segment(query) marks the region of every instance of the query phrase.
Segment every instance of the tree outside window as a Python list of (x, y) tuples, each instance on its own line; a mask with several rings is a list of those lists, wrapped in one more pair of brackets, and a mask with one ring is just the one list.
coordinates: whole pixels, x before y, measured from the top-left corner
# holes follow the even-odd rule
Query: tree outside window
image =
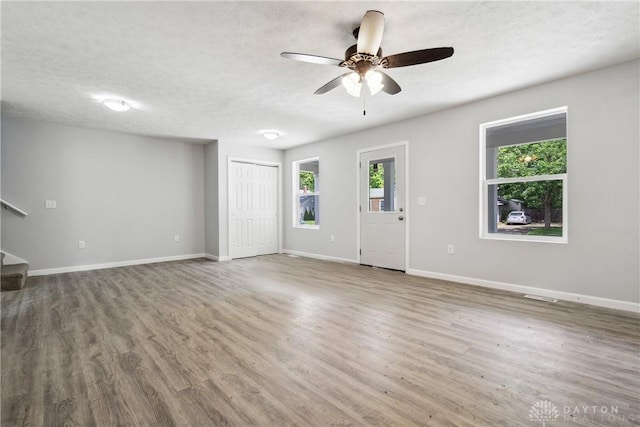
[[(566, 138), (506, 147), (500, 147), (498, 153), (498, 165), (497, 174), (499, 178), (528, 177), (532, 176), (566, 174)], [(561, 180), (550, 180), (525, 183), (513, 183), (498, 185), (498, 196), (505, 200), (521, 200), (526, 208), (530, 209), (543, 210), (544, 225), (545, 229), (551, 229), (552, 219), (552, 209), (562, 209), (563, 187)], [(550, 230), (549, 235), (556, 234)], [(506, 214), (502, 219), (506, 221)]]

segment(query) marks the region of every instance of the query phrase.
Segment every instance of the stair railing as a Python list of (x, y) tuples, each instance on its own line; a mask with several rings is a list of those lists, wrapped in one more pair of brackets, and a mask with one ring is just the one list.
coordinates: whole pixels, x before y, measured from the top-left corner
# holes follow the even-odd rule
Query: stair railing
[(28, 216), (28, 213), (3, 199), (0, 199), (0, 204), (5, 210), (9, 210), (13, 211), (18, 214), (24, 216)]

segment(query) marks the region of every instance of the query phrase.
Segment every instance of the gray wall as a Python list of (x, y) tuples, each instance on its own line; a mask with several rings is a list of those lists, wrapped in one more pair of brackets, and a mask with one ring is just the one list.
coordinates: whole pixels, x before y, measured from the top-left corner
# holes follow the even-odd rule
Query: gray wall
[[(377, 128), (285, 151), (213, 142), (204, 147), (190, 143), (11, 119), (2, 120), (2, 196), (31, 214), (25, 219), (2, 211), (2, 248), (29, 261), (33, 270), (203, 253), (228, 258), (227, 189), (227, 161), (231, 157), (282, 163), (284, 249), (352, 260), (357, 260), (357, 149), (409, 140), (409, 267), (413, 270), (500, 282), (639, 303), (639, 161), (639, 62), (635, 61)], [(568, 105), (569, 244), (557, 244), (486, 240), (478, 239), (478, 124), (542, 110)], [(322, 224), (320, 230), (292, 228), (291, 161), (319, 156), (320, 160)], [(57, 200), (58, 209), (44, 209), (45, 199)], [(419, 208), (415, 200), (426, 196), (427, 205)], [(455, 244), (455, 254), (447, 254), (447, 244)], [(611, 212), (622, 212), (628, 221), (621, 220)], [(86, 240), (86, 249), (78, 249), (78, 240)], [(181, 242), (173, 242), (173, 235), (180, 234)]]
[[(62, 126), (24, 120), (2, 119), (2, 197), (29, 212), (29, 217), (21, 218), (2, 210), (2, 248), (28, 261), (33, 270), (204, 253), (204, 146), (184, 142), (150, 138), (118, 133)], [(57, 209), (45, 209), (46, 199), (57, 200)], [(86, 249), (78, 249), (78, 240), (86, 241)], [(175, 234), (180, 235), (180, 242), (174, 242)]]
[[(408, 213), (409, 223), (409, 268), (418, 270), (632, 302), (639, 302), (639, 152), (639, 62), (627, 63), (518, 91), (386, 126), (288, 150), (285, 154), (284, 197), (285, 249), (353, 260), (357, 260), (357, 172), (356, 163), (357, 149), (408, 140), (410, 177)], [(478, 124), (566, 105), (568, 108), (568, 140), (569, 244), (562, 244), (485, 240), (479, 238), (479, 141)], [(291, 161), (320, 156), (322, 225), (319, 230), (293, 228), (291, 220)], [(427, 197), (427, 205), (418, 207), (416, 199), (421, 196)], [(447, 244), (455, 244), (455, 254), (447, 254)], [(330, 234), (335, 235), (335, 242), (330, 242)], [(411, 96), (403, 91), (399, 96)]]
[(204, 187), (205, 195), (205, 251), (207, 255), (219, 257), (219, 180), (218, 176), (219, 172), (218, 159), (218, 142), (214, 141), (206, 145), (204, 150), (205, 154), (205, 169), (204, 173), (205, 179)]

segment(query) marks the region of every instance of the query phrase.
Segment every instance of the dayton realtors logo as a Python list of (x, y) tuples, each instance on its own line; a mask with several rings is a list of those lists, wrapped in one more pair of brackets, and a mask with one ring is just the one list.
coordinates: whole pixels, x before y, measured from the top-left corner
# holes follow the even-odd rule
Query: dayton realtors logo
[(565, 422), (584, 423), (588, 424), (593, 422), (610, 425), (629, 422), (634, 423), (640, 419), (639, 415), (621, 414), (618, 405), (605, 406), (603, 405), (567, 405), (558, 407), (548, 400), (541, 400), (530, 406), (528, 419), (532, 422), (540, 423), (545, 427), (547, 423), (551, 423), (555, 421)]
[(529, 419), (534, 422), (538, 422), (542, 423), (542, 427), (546, 427), (545, 426), (547, 422), (551, 422), (559, 418), (560, 415), (556, 406), (551, 402), (547, 400), (541, 400), (532, 405), (529, 411)]

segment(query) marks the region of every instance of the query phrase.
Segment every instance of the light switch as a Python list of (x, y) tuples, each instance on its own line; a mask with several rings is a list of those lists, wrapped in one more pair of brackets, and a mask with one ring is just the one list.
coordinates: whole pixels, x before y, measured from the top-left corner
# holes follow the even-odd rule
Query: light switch
[(45, 203), (45, 208), (50, 209), (54, 209), (58, 206), (56, 206), (56, 201), (54, 200), (46, 200)]
[(426, 206), (426, 197), (418, 197), (417, 200), (417, 205), (420, 206)]

